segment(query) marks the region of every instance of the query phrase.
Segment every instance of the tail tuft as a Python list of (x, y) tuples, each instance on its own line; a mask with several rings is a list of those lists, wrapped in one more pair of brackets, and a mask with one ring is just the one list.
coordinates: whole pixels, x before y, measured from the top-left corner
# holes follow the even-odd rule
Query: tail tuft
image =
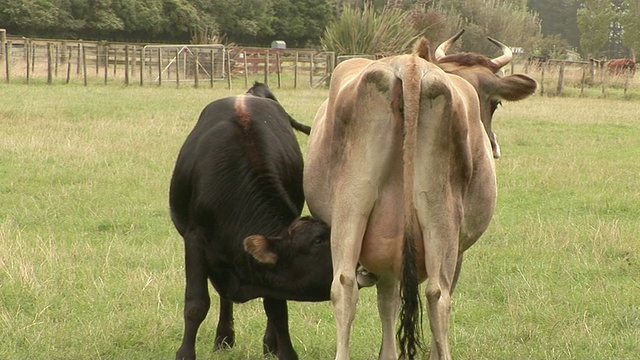
[(400, 346), (400, 359), (415, 359), (419, 350), (424, 350), (422, 322), (422, 304), (419, 292), (418, 274), (416, 260), (416, 251), (413, 236), (406, 236), (404, 240), (402, 276), (400, 289), (401, 307), (399, 328), (396, 335)]

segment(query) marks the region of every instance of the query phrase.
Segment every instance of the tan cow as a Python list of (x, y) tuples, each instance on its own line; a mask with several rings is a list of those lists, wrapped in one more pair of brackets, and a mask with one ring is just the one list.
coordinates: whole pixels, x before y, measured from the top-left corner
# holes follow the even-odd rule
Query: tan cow
[[(450, 74), (428, 61), (428, 48), (423, 40), (414, 53), (379, 60), (349, 59), (337, 66), (333, 75), (328, 98), (317, 112), (310, 136), (304, 174), (304, 189), (311, 214), (331, 225), (333, 276), (331, 295), (337, 327), (337, 359), (348, 359), (350, 333), (358, 296), (355, 272), (358, 262), (377, 276), (378, 309), (382, 324), (382, 342), (379, 359), (398, 359), (394, 334), (397, 313), (400, 306), (400, 328), (398, 332), (401, 356), (412, 359), (417, 355), (421, 340), (418, 284), (427, 279), (426, 294), (431, 332), (431, 358), (451, 359), (448, 338), (451, 298), (460, 269), (463, 252), (471, 246), (488, 227), (496, 205), (496, 182), (492, 147), (482, 122), (482, 107), (474, 86), (462, 77)], [(501, 83), (495, 74), (492, 96), (516, 100), (530, 95), (533, 91), (519, 91)]]

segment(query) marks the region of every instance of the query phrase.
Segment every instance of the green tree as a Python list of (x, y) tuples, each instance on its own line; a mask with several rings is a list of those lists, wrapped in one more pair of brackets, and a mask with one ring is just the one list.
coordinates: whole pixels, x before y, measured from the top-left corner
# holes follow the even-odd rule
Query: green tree
[(7, 28), (9, 32), (18, 33), (25, 36), (34, 36), (49, 28), (55, 26), (58, 16), (58, 7), (50, 0), (0, 0), (0, 23), (3, 27)]
[(124, 29), (124, 22), (116, 13), (114, 7), (114, 0), (89, 0), (89, 10), (86, 22), (86, 30), (95, 37), (101, 34), (110, 35), (115, 33), (116, 31)]
[(122, 20), (124, 24), (124, 29), (120, 32), (118, 40), (143, 41), (147, 41), (158, 38), (163, 35), (164, 29), (168, 27), (167, 22), (164, 16), (163, 0), (115, 0), (114, 5), (115, 11)]
[(606, 44), (609, 38), (610, 32), (609, 28), (614, 19), (614, 13), (612, 4), (610, 0), (583, 0), (583, 5), (577, 12), (577, 21), (579, 29), (581, 33), (580, 41), (580, 45), (584, 55), (588, 57), (596, 57), (596, 53)]
[(319, 43), (320, 36), (326, 27), (332, 19), (331, 4), (329, 0), (273, 0), (274, 19), (272, 25), (274, 32), (273, 36), (269, 37), (261, 37), (263, 43), (268, 43), (274, 39), (285, 40), (289, 47), (301, 47), (314, 45)]
[(89, 3), (85, 0), (54, 0), (57, 2), (58, 10), (57, 18), (55, 27), (50, 30), (51, 36), (66, 38), (79, 38), (86, 26), (86, 21), (90, 8)]
[(572, 47), (577, 48), (580, 46), (580, 32), (577, 23), (577, 11), (580, 5), (581, 0), (528, 0), (527, 4), (530, 9), (538, 14), (541, 21), (541, 30), (544, 37), (548, 36), (559, 35), (567, 41)]
[(634, 60), (636, 60), (636, 55), (640, 49), (640, 1), (636, 0), (627, 0), (623, 2), (623, 9), (624, 9), (619, 18), (620, 24), (623, 30), (622, 35), (622, 44), (631, 50)]
[(258, 44), (258, 39), (273, 36), (274, 32), (272, 25), (274, 19), (273, 0), (217, 0), (212, 2), (212, 13), (218, 26), (219, 33), (225, 36), (232, 41), (244, 44)]

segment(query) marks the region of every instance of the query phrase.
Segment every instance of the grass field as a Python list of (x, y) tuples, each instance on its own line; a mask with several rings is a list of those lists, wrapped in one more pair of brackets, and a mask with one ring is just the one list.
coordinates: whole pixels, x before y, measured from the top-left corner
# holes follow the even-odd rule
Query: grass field
[[(201, 110), (211, 100), (245, 91), (182, 87), (125, 87), (0, 84), (0, 359), (172, 359), (182, 337), (183, 251), (181, 239), (173, 228), (168, 215), (168, 185), (177, 152)], [(499, 136), (503, 157), (498, 162), (499, 204), (490, 230), (469, 250), (454, 300), (451, 339), (455, 359), (635, 359), (640, 353), (640, 110), (640, 101), (536, 97), (517, 103), (507, 103), (494, 117), (494, 129)], [(213, 307), (198, 336), (197, 351), (200, 359), (262, 359), (261, 340), (266, 320), (259, 300), (236, 306), (237, 348), (224, 352), (211, 352), (217, 314), (215, 295)], [(290, 324), (294, 345), (302, 359), (333, 359), (335, 328), (330, 303), (290, 303)], [(352, 339), (353, 359), (376, 359), (380, 335), (373, 288), (361, 291)], [(293, 117), (308, 124), (326, 95), (326, 90), (273, 90)]]

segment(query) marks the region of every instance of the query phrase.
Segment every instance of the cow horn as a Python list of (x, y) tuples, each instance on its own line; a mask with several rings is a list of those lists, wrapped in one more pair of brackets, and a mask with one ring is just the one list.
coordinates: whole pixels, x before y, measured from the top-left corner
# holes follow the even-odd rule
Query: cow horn
[(451, 45), (463, 34), (465, 30), (463, 29), (458, 32), (458, 33), (441, 44), (439, 45), (435, 51), (435, 60), (438, 61), (445, 56), (446, 56), (446, 53)]
[(492, 63), (499, 69), (506, 65), (511, 61), (512, 57), (512, 53), (511, 49), (507, 46), (496, 40), (488, 36), (488, 40), (502, 49), (503, 53), (504, 54), (491, 60)]

